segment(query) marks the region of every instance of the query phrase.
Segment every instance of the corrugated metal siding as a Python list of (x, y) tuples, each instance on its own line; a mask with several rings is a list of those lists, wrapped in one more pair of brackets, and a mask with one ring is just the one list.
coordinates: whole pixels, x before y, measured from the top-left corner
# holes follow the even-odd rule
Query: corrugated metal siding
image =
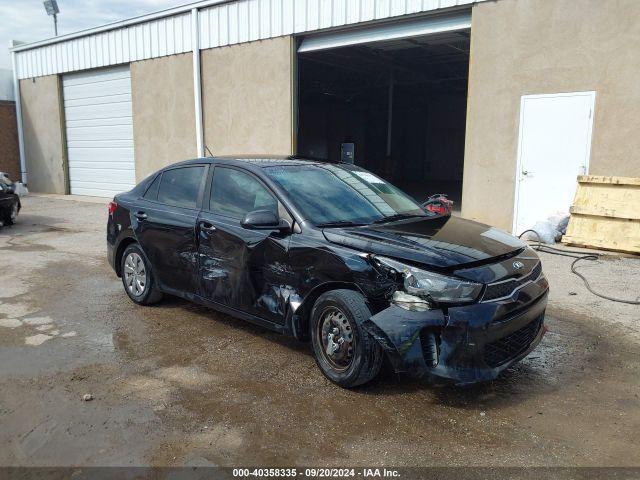
[[(199, 13), (200, 47), (204, 49), (287, 35), (316, 31), (322, 29), (344, 26), (480, 2), (486, 0), (239, 0), (201, 9)], [(18, 75), (20, 79), (77, 71), (125, 63), (191, 51), (191, 21), (189, 11), (124, 27), (90, 34), (86, 36), (16, 52)]]
[(471, 4), (481, 0), (240, 0), (236, 2), (206, 8), (200, 11), (200, 48), (212, 48), (255, 40), (307, 32), (368, 22), (455, 6)]
[(18, 77), (21, 79), (91, 69), (191, 51), (191, 15), (187, 13), (135, 25), (49, 45), (17, 53), (17, 63)]

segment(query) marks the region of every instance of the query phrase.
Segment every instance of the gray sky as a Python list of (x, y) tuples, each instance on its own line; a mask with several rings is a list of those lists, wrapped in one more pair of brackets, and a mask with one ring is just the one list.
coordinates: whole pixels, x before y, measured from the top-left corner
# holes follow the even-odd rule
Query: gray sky
[[(188, 0), (57, 0), (61, 12), (58, 18), (58, 28), (59, 34), (66, 34), (120, 20), (192, 2)], [(10, 40), (17, 40), (28, 42), (40, 40), (53, 37), (53, 19), (46, 15), (42, 0), (0, 0), (0, 68), (12, 68), (8, 49)]]

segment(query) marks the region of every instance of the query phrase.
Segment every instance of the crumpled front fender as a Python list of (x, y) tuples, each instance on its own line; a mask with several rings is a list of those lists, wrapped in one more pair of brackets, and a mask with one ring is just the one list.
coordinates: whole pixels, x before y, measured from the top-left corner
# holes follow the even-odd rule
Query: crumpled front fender
[(378, 341), (387, 354), (396, 372), (422, 371), (427, 367), (423, 357), (420, 339), (420, 331), (426, 327), (444, 327), (448, 321), (442, 310), (431, 310), (420, 312), (408, 311), (392, 303), (388, 308), (373, 316), (363, 324), (364, 329)]
[[(372, 317), (363, 324), (364, 329), (378, 341), (385, 351), (396, 372), (407, 372), (415, 375), (451, 379), (462, 385), (496, 378), (499, 373), (524, 357), (539, 344), (545, 332), (544, 319), (548, 290), (546, 280), (542, 279), (538, 282), (527, 285), (519, 291), (516, 298), (498, 302), (479, 303), (442, 310), (430, 310), (422, 312), (411, 312), (393, 304)], [(505, 305), (518, 307), (505, 310)]]

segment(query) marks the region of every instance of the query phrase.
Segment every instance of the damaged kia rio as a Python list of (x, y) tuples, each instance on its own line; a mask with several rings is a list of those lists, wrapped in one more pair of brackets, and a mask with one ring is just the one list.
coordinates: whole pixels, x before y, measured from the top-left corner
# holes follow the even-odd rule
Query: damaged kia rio
[(498, 229), (460, 218), (433, 214), (388, 182), (357, 166), (288, 158), (203, 158), (176, 164), (154, 173), (130, 191), (116, 196), (110, 204), (107, 232), (108, 258), (131, 300), (140, 305), (154, 304), (165, 294), (176, 295), (312, 344), (318, 367), (326, 377), (342, 387), (355, 387), (375, 378), (386, 356), (396, 372), (406, 372), (424, 377), (449, 379), (461, 385), (493, 379), (536, 347), (546, 330), (543, 322), (549, 287), (536, 252), (517, 239)]

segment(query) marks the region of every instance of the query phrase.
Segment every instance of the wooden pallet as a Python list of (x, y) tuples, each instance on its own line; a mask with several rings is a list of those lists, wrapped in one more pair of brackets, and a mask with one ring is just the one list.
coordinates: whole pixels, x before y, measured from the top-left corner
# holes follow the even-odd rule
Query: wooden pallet
[(578, 177), (578, 186), (566, 235), (561, 240), (565, 244), (640, 254), (640, 178), (583, 175)]

